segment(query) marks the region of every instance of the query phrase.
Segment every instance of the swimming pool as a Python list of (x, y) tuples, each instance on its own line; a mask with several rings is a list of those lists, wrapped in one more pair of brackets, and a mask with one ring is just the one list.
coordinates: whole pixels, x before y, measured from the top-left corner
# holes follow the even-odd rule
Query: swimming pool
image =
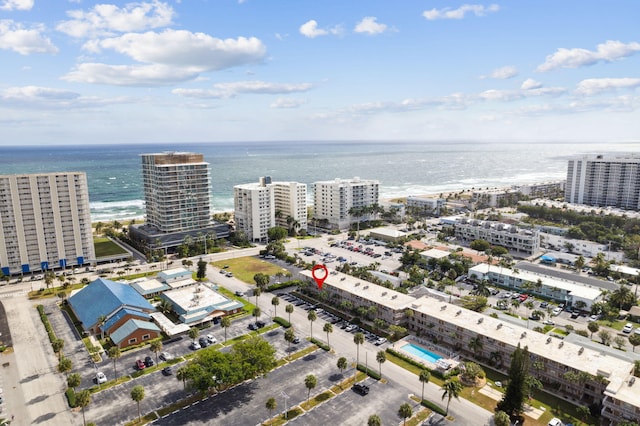
[(400, 348), (405, 351), (410, 354), (411, 354), (431, 363), (435, 364), (437, 360), (441, 359), (442, 357), (423, 348), (413, 344), (409, 343)]

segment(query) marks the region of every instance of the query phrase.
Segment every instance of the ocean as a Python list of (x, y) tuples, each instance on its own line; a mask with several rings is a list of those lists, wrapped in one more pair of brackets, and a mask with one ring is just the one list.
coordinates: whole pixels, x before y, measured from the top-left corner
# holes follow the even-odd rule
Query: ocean
[[(233, 211), (233, 185), (257, 181), (262, 176), (271, 176), (273, 180), (294, 181), (310, 184), (315, 181), (357, 177), (380, 180), (380, 199), (386, 199), (411, 195), (432, 194), (463, 189), (508, 186), (515, 184), (540, 182), (566, 178), (567, 158), (576, 155), (597, 153), (640, 152), (640, 142), (611, 144), (557, 143), (405, 142), (314, 141), (310, 142), (253, 142), (110, 145), (0, 147), (0, 174), (30, 173), (64, 171), (85, 171), (88, 179), (92, 217), (93, 221), (120, 220), (144, 216), (144, 208), (140, 153), (172, 151), (190, 151), (203, 153), (211, 169), (213, 212)], [(309, 186), (309, 203), (312, 200)]]

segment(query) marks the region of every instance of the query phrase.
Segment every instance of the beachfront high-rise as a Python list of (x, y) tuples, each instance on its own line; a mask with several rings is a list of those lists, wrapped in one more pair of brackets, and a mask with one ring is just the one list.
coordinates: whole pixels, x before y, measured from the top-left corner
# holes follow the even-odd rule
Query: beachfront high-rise
[(640, 210), (640, 155), (634, 154), (616, 155), (606, 156), (602, 155), (582, 156), (568, 160), (567, 179), (565, 189), (565, 201), (569, 203), (597, 206), (609, 206), (635, 210)]
[(298, 231), (307, 229), (306, 193), (306, 184), (295, 182), (272, 182), (271, 177), (267, 176), (260, 178), (258, 183), (243, 184), (234, 186), (234, 217), (237, 231), (243, 232), (250, 241), (266, 241), (268, 229), (275, 226), (280, 226), (286, 229)]
[(205, 228), (211, 224), (210, 202), (211, 182), (210, 184), (209, 164), (205, 162), (203, 154), (184, 152), (168, 152), (164, 153), (142, 154), (142, 173), (145, 197), (146, 223), (164, 233), (186, 231)]
[(33, 272), (86, 264), (95, 262), (95, 254), (92, 236), (88, 189), (86, 174), (82, 172), (59, 172), (54, 173), (8, 175), (0, 176), (0, 267), (4, 275)]
[(379, 195), (379, 181), (375, 180), (362, 180), (355, 176), (353, 179), (336, 179), (332, 181), (321, 181), (313, 183), (314, 189), (314, 218), (321, 221), (326, 220), (330, 227), (340, 229), (346, 229), (359, 218), (352, 217), (349, 212), (351, 208), (355, 208), (371, 206), (378, 203)]

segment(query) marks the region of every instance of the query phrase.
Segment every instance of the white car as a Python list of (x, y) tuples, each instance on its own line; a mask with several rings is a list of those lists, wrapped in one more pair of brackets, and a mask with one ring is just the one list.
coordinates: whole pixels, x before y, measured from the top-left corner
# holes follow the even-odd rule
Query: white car
[(623, 327), (622, 332), (625, 333), (631, 333), (632, 330), (633, 332), (633, 324), (629, 323), (628, 323)]
[(162, 352), (161, 354), (160, 352), (159, 358), (164, 361), (168, 361), (173, 359), (174, 357), (170, 353), (166, 352)]
[(562, 308), (558, 307), (557, 307), (553, 309), (552, 314), (552, 315), (556, 316), (560, 314), (562, 312)]
[(554, 418), (549, 421), (548, 426), (562, 426), (564, 425), (561, 420), (557, 418)]
[(102, 384), (107, 382), (107, 380), (106, 375), (102, 372), (97, 372), (96, 375), (96, 381), (98, 384)]
[(217, 343), (217, 339), (212, 335), (210, 334), (206, 336), (207, 341), (211, 344), (213, 344)]

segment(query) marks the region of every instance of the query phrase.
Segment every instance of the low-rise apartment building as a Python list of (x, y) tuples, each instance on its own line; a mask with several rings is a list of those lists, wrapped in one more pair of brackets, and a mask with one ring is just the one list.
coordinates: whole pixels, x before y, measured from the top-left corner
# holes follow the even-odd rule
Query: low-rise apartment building
[(480, 239), (488, 241), (492, 245), (496, 245), (504, 247), (516, 256), (525, 257), (538, 253), (540, 249), (540, 238), (539, 231), (535, 229), (523, 229), (516, 226), (498, 222), (474, 220), (469, 220), (466, 218), (462, 218), (454, 224), (455, 238), (464, 243), (468, 243)]
[(517, 185), (513, 186), (514, 189), (524, 195), (537, 198), (555, 197), (560, 195), (564, 195), (565, 184), (565, 180), (558, 181), (545, 182)]
[(420, 214), (427, 215), (434, 215), (439, 216), (441, 209), (446, 205), (446, 200), (441, 198), (431, 198), (415, 196), (407, 196), (406, 201), (406, 205), (409, 210), (417, 210)]

